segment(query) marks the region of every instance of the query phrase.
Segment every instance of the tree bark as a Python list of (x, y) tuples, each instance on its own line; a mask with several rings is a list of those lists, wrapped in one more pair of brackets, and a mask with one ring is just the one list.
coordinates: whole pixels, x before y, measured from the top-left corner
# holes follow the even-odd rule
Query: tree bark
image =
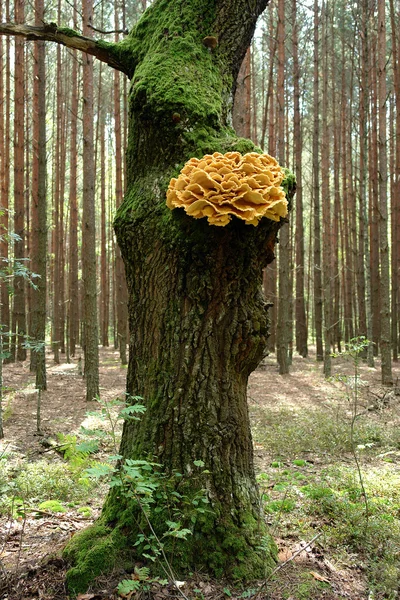
[[(214, 574), (246, 579), (263, 576), (271, 565), (272, 549), (265, 553), (257, 551), (259, 535), (265, 533), (254, 471), (246, 395), (247, 377), (264, 356), (268, 329), (267, 307), (260, 293), (262, 269), (271, 259), (279, 224), (265, 219), (254, 229), (234, 219), (226, 228), (217, 228), (166, 207), (165, 192), (170, 179), (190, 157), (220, 151), (240, 150), (244, 153), (254, 148), (250, 142), (237, 139), (227, 124), (235, 78), (254, 29), (256, 18), (267, 2), (256, 2), (251, 13), (246, 2), (226, 0), (213, 3), (161, 1), (150, 6), (129, 42), (140, 51), (140, 59), (130, 92), (130, 134), (127, 165), (127, 195), (116, 216), (115, 227), (126, 268), (130, 302), (130, 353), (127, 387), (129, 396), (141, 396), (147, 410), (139, 424), (125, 423), (121, 448), (123, 458), (156, 457), (168, 476), (177, 470), (184, 476), (179, 488), (193, 494), (206, 487), (212, 512), (197, 520), (193, 535), (177, 547), (171, 562), (182, 571), (202, 568)], [(114, 555), (107, 554), (108, 568), (116, 558), (115, 553), (133, 542), (137, 529), (133, 504), (111, 492), (94, 535), (91, 553), (99, 573), (105, 565), (100, 565), (105, 539)], [(66, 552), (75, 565), (68, 574), (69, 589), (77, 591), (85, 587), (93, 575), (79, 550), (86, 537), (75, 537)], [(209, 471), (199, 482), (193, 475), (195, 460), (202, 460)], [(212, 53), (201, 42), (211, 32), (219, 38), (216, 50)], [(161, 535), (165, 517), (152, 510), (151, 517)], [(160, 53), (160, 65), (155, 69), (154, 50)]]
[(392, 199), (392, 312), (392, 336), (393, 360), (398, 360), (398, 356), (400, 349), (400, 320), (399, 316), (400, 306), (400, 286), (399, 282), (400, 276), (400, 71), (398, 41), (398, 35), (395, 9), (393, 0), (390, 0), (390, 12), (392, 51), (393, 73), (395, 97), (395, 126), (394, 149), (395, 154), (394, 177), (394, 181)]
[(238, 136), (249, 138), (251, 138), (251, 74), (251, 50), (249, 46), (239, 71), (235, 96), (232, 114), (233, 126)]
[(321, 229), (320, 202), (319, 137), (319, 112), (320, 108), (319, 89), (319, 6), (317, 0), (314, 0), (314, 72), (313, 95), (313, 106), (314, 110), (313, 121), (313, 194), (314, 216), (314, 305), (315, 321), (316, 343), (316, 356), (318, 361), (323, 361), (322, 322), (323, 318), (322, 295), (322, 272), (321, 249), (321, 240), (320, 233)]
[[(86, 400), (91, 401), (99, 396), (99, 365), (98, 342), (97, 295), (96, 260), (95, 202), (94, 140), (93, 125), (93, 58), (86, 53), (83, 57), (83, 94), (84, 98), (83, 109), (83, 190), (82, 213), (82, 272), (84, 303), (83, 311), (84, 331), (84, 346), (86, 393)], [(92, 17), (93, 9), (92, 0), (83, 0), (82, 4), (83, 12), (83, 29), (86, 34), (90, 32), (88, 25), (92, 23)]]
[[(24, 197), (25, 181), (24, 174), (25, 170), (24, 151), (24, 118), (25, 86), (24, 82), (25, 66), (24, 40), (16, 39), (15, 44), (15, 54), (14, 61), (15, 67), (14, 90), (14, 197), (14, 231), (18, 237), (14, 242), (14, 260), (23, 260), (25, 256), (25, 210)], [(13, 332), (15, 336), (12, 340), (12, 359), (22, 361), (26, 359), (26, 350), (23, 344), (25, 340), (26, 332), (25, 289), (25, 282), (23, 276), (15, 276), (13, 290)], [(23, 22), (24, 16), (24, 2), (20, 0), (15, 0), (15, 17), (17, 22)]]
[(368, 139), (367, 127), (368, 121), (368, 108), (369, 100), (367, 91), (368, 79), (368, 66), (369, 62), (368, 57), (369, 44), (368, 27), (368, 0), (363, 0), (361, 10), (361, 75), (360, 98), (360, 220), (360, 230), (362, 233), (362, 256), (361, 260), (364, 268), (361, 277), (364, 277), (365, 313), (366, 336), (368, 341), (367, 356), (367, 362), (369, 367), (374, 367), (374, 358), (373, 349), (371, 287), (371, 272), (369, 258), (370, 254), (370, 250), (368, 234), (368, 210), (367, 177)]
[[(46, 376), (45, 349), (46, 309), (46, 289), (47, 231), (46, 173), (46, 123), (45, 46), (44, 42), (36, 42), (34, 49), (34, 73), (33, 134), (32, 188), (31, 248), (32, 252), (32, 271), (40, 276), (36, 284), (38, 288), (32, 292), (32, 329), (31, 334), (37, 347), (31, 351), (31, 367), (34, 362), (36, 374), (36, 389), (41, 390), (47, 389)], [(35, 7), (35, 20), (38, 24), (42, 21), (44, 13), (44, 0), (36, 0)]]
[(307, 327), (305, 307), (304, 288), (304, 238), (305, 234), (304, 229), (302, 171), (302, 147), (303, 141), (302, 136), (300, 106), (300, 76), (298, 50), (298, 29), (297, 6), (296, 0), (292, 0), (293, 44), (293, 71), (294, 103), (293, 140), (295, 163), (296, 185), (296, 225), (295, 248), (295, 263), (296, 281), (295, 312), (296, 350), (304, 358), (308, 356), (307, 336)]
[(388, 233), (387, 182), (387, 150), (386, 127), (386, 34), (385, 11), (385, 0), (378, 0), (378, 85), (379, 107), (379, 135), (378, 139), (379, 147), (379, 229), (380, 243), (379, 247), (380, 253), (381, 284), (380, 288), (381, 296), (381, 335), (380, 339), (381, 361), (381, 373), (382, 383), (389, 385), (393, 384), (391, 358), (390, 298), (390, 275)]
[[(76, 51), (72, 51), (73, 56), (71, 78), (71, 99), (70, 122), (69, 126), (70, 130), (70, 144), (69, 148), (70, 160), (69, 193), (69, 272), (68, 283), (69, 347), (71, 355), (75, 357), (76, 347), (79, 337), (79, 296), (78, 273), (78, 213), (77, 190), (77, 154), (78, 120), (79, 101), (78, 92), (78, 63)], [(76, 0), (74, 2), (74, 27), (76, 20)]]
[[(128, 339), (128, 310), (127, 306), (128, 296), (124, 266), (120, 250), (117, 246), (116, 251), (116, 262), (115, 267), (116, 273), (117, 295), (117, 326), (118, 344), (121, 364), (126, 365), (128, 361), (126, 351)], [(114, 71), (114, 112), (115, 134), (115, 186), (116, 208), (118, 209), (122, 203), (123, 195), (122, 168), (122, 138), (121, 115), (121, 97), (120, 74)], [(115, 29), (118, 30), (119, 26), (117, 7), (115, 7)], [(118, 34), (116, 34), (116, 42), (118, 42)]]
[[(10, 169), (10, 118), (11, 88), (10, 65), (10, 40), (8, 37), (5, 44), (5, 50), (1, 72), (1, 77), (4, 87), (4, 94), (0, 95), (3, 100), (2, 105), (4, 116), (4, 127), (3, 150), (1, 153), (1, 170), (0, 175), (1, 199), (1, 206), (4, 212), (0, 217), (0, 223), (4, 236), (1, 242), (1, 257), (6, 265), (9, 257), (9, 240), (7, 239), (9, 231), (9, 211)], [(9, 336), (10, 324), (10, 305), (9, 288), (6, 282), (0, 285), (1, 293), (0, 300), (2, 307), (2, 316), (1, 323), (5, 334), (2, 341), (3, 345), (3, 350), (6, 354), (10, 347), (10, 340)], [(5, 14), (7, 21), (9, 18), (9, 13), (10, 9), (9, 0), (5, 4)], [(3, 361), (8, 362), (9, 358)]]
[(369, 169), (369, 179), (370, 183), (369, 192), (370, 245), (371, 298), (372, 312), (372, 340), (374, 344), (374, 354), (378, 354), (380, 339), (381, 324), (380, 319), (380, 289), (381, 285), (379, 267), (379, 227), (378, 220), (379, 216), (378, 193), (378, 99), (376, 66), (377, 56), (377, 46), (376, 35), (374, 35), (371, 45), (370, 62), (369, 68), (370, 72), (371, 106), (371, 117)]
[[(278, 311), (277, 328), (278, 332), (277, 339), (277, 358), (280, 374), (285, 374), (289, 373), (289, 340), (290, 334), (289, 317), (289, 307), (291, 299), (290, 288), (290, 249), (289, 226), (286, 222), (282, 227), (280, 234), (279, 256)], [(285, 97), (284, 93), (285, 79), (285, 17), (284, 0), (279, 0), (278, 5), (278, 37), (277, 41), (278, 51), (277, 92), (277, 111), (278, 133), (277, 138), (278, 142), (277, 155), (281, 165), (285, 165), (286, 158), (285, 153)]]
[(322, 190), (323, 205), (322, 209), (323, 227), (323, 237), (324, 241), (322, 254), (323, 274), (323, 309), (324, 325), (323, 329), (324, 345), (324, 376), (327, 378), (331, 376), (332, 326), (331, 316), (332, 314), (331, 287), (331, 277), (332, 273), (331, 264), (332, 239), (331, 230), (331, 210), (330, 187), (329, 166), (330, 144), (330, 129), (328, 123), (328, 15), (326, 2), (322, 8), (322, 61), (323, 67), (322, 88), (322, 133), (321, 156), (322, 178)]

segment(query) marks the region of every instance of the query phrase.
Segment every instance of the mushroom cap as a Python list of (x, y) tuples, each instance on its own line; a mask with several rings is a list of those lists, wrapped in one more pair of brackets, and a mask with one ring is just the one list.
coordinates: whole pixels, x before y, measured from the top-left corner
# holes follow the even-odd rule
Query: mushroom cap
[(250, 153), (242, 155), (238, 152), (231, 152), (223, 154), (217, 152), (199, 159), (193, 157), (186, 163), (177, 179), (171, 179), (167, 192), (167, 205), (170, 209), (183, 208), (187, 214), (195, 218), (207, 217), (209, 225), (226, 226), (233, 215), (256, 227), (263, 216), (276, 221), (286, 216), (288, 211), (285, 190), (280, 186), (285, 176), (283, 170), (275, 159), (267, 154)]

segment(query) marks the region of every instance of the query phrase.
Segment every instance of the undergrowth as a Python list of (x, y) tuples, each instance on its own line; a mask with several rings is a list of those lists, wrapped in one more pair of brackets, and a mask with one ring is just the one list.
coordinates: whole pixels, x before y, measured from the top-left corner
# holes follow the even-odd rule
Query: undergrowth
[[(299, 409), (260, 407), (253, 408), (255, 415), (254, 437), (257, 444), (262, 445), (270, 460), (258, 477), (266, 517), (274, 535), (282, 539), (311, 539), (317, 531), (322, 534), (318, 542), (322, 551), (339, 568), (354, 568), (361, 572), (367, 583), (366, 598), (378, 600), (399, 598), (400, 582), (400, 434), (397, 403), (380, 410), (370, 411), (364, 409), (368, 402), (362, 395), (357, 363), (355, 377), (343, 377), (344, 387), (336, 402), (325, 400), (313, 408)], [(296, 598), (303, 598), (297, 586), (295, 592), (291, 587), (288, 593)], [(308, 598), (320, 597), (316, 592)]]

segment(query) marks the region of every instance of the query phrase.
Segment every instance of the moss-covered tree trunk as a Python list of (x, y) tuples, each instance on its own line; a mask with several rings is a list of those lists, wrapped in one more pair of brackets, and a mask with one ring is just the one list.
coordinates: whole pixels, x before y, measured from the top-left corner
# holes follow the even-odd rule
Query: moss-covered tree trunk
[[(158, 0), (146, 12), (137, 27), (120, 46), (131, 50), (135, 68), (130, 91), (130, 135), (127, 161), (128, 177), (127, 195), (114, 220), (117, 238), (125, 262), (129, 292), (130, 350), (127, 390), (130, 395), (142, 397), (147, 410), (139, 423), (125, 423), (121, 448), (124, 458), (156, 459), (167, 474), (182, 473), (178, 492), (189, 496), (206, 487), (210, 511), (198, 517), (192, 535), (176, 544), (172, 561), (174, 569), (200, 570), (245, 580), (264, 576), (273, 563), (273, 543), (268, 551), (259, 551), (262, 536), (266, 534), (256, 482), (246, 394), (247, 378), (264, 356), (268, 331), (267, 307), (261, 292), (262, 269), (274, 258), (273, 249), (280, 224), (264, 218), (256, 228), (235, 218), (225, 227), (210, 226), (206, 219), (195, 220), (179, 209), (170, 212), (165, 203), (169, 180), (177, 174), (187, 160), (207, 153), (254, 150), (251, 142), (236, 137), (229, 123), (235, 79), (258, 18), (268, 0)], [(75, 537), (66, 553), (75, 564), (68, 575), (70, 589), (78, 591), (102, 568), (102, 560), (111, 567), (117, 554), (113, 551), (127, 542), (132, 548), (137, 532), (135, 509), (117, 491), (109, 494), (100, 523), (91, 531)], [(194, 462), (202, 460), (207, 472), (198, 477)], [(152, 511), (153, 525), (162, 534), (163, 523), (156, 522), (157, 511)]]

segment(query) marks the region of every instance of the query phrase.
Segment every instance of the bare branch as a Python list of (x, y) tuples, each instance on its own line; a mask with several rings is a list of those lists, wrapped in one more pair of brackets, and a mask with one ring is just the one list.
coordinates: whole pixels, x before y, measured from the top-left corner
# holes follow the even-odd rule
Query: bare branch
[(125, 29), (121, 29), (115, 30), (105, 31), (101, 29), (99, 29), (90, 24), (87, 24), (88, 27), (94, 31), (95, 31), (102, 34), (103, 35), (109, 35), (117, 33), (120, 34), (128, 35), (129, 31), (130, 30)]
[(19, 36), (31, 41), (50, 41), (58, 43), (70, 48), (82, 51), (93, 56), (117, 70), (121, 71), (131, 78), (134, 70), (133, 58), (129, 51), (118, 44), (90, 38), (83, 36), (71, 29), (59, 27), (54, 23), (44, 23), (43, 26), (32, 26), (23, 24), (7, 23), (0, 23), (0, 35)]

